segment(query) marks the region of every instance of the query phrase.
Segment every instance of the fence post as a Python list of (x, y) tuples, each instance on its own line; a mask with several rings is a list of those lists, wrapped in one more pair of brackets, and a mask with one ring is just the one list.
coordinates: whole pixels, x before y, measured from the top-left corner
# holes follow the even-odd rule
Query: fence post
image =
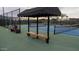
[[(21, 32), (21, 20), (19, 16), (19, 29)], [(20, 13), (20, 7), (19, 9), (19, 15)]]

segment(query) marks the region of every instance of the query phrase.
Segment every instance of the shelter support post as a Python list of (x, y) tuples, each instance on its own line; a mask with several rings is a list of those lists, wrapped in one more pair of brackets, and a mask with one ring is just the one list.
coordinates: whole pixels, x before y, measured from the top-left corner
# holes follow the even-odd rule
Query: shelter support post
[(30, 26), (29, 21), (29, 16), (28, 18), (28, 32), (30, 32), (30, 29), (29, 24)]
[(37, 18), (37, 29), (36, 27), (37, 35), (37, 40), (38, 38), (38, 32), (39, 34), (38, 27), (38, 16)]
[(50, 23), (49, 25), (50, 19), (49, 15), (48, 17), (47, 26), (47, 35), (48, 39), (46, 41), (47, 45), (49, 42), (49, 27)]

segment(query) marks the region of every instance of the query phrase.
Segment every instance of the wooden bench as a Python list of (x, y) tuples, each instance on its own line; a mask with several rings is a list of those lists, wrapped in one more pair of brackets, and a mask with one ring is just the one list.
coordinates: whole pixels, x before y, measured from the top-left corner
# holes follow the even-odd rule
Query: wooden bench
[(46, 42), (47, 42), (48, 38), (46, 35), (40, 34), (36, 35), (38, 34), (33, 32), (29, 32), (28, 31), (27, 36), (29, 36), (33, 38), (37, 39), (38, 36), (38, 39), (42, 40)]
[(38, 34), (38, 39), (40, 39), (44, 41), (47, 41), (48, 37), (47, 36), (42, 34)]
[(37, 38), (37, 34), (33, 32), (29, 32), (28, 31), (27, 36), (31, 36), (31, 37), (36, 39)]

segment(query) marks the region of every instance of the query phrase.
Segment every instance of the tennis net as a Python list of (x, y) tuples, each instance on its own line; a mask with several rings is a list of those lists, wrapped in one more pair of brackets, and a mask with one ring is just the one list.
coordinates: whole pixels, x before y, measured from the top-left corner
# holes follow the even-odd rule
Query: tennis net
[(56, 25), (54, 26), (55, 30), (55, 34), (57, 34), (70, 31), (77, 29), (79, 29), (79, 24), (75, 24), (71, 25)]

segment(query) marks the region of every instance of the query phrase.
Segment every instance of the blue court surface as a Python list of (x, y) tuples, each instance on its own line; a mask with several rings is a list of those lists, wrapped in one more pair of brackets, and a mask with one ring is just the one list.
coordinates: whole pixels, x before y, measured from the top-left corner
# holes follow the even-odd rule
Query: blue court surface
[[(64, 34), (68, 35), (79, 36), (79, 28), (73, 27), (65, 27), (60, 25), (56, 25), (55, 30), (56, 33), (59, 34)], [(40, 26), (38, 27), (39, 31), (40, 32), (47, 32), (47, 26)], [(53, 33), (54, 31), (54, 26), (52, 24), (50, 27), (50, 32)], [(30, 27), (30, 31), (31, 30), (34, 31), (32, 30), (36, 31), (36, 26), (32, 26), (34, 27)], [(28, 28), (28, 26), (26, 25), (22, 25), (22, 28)]]

